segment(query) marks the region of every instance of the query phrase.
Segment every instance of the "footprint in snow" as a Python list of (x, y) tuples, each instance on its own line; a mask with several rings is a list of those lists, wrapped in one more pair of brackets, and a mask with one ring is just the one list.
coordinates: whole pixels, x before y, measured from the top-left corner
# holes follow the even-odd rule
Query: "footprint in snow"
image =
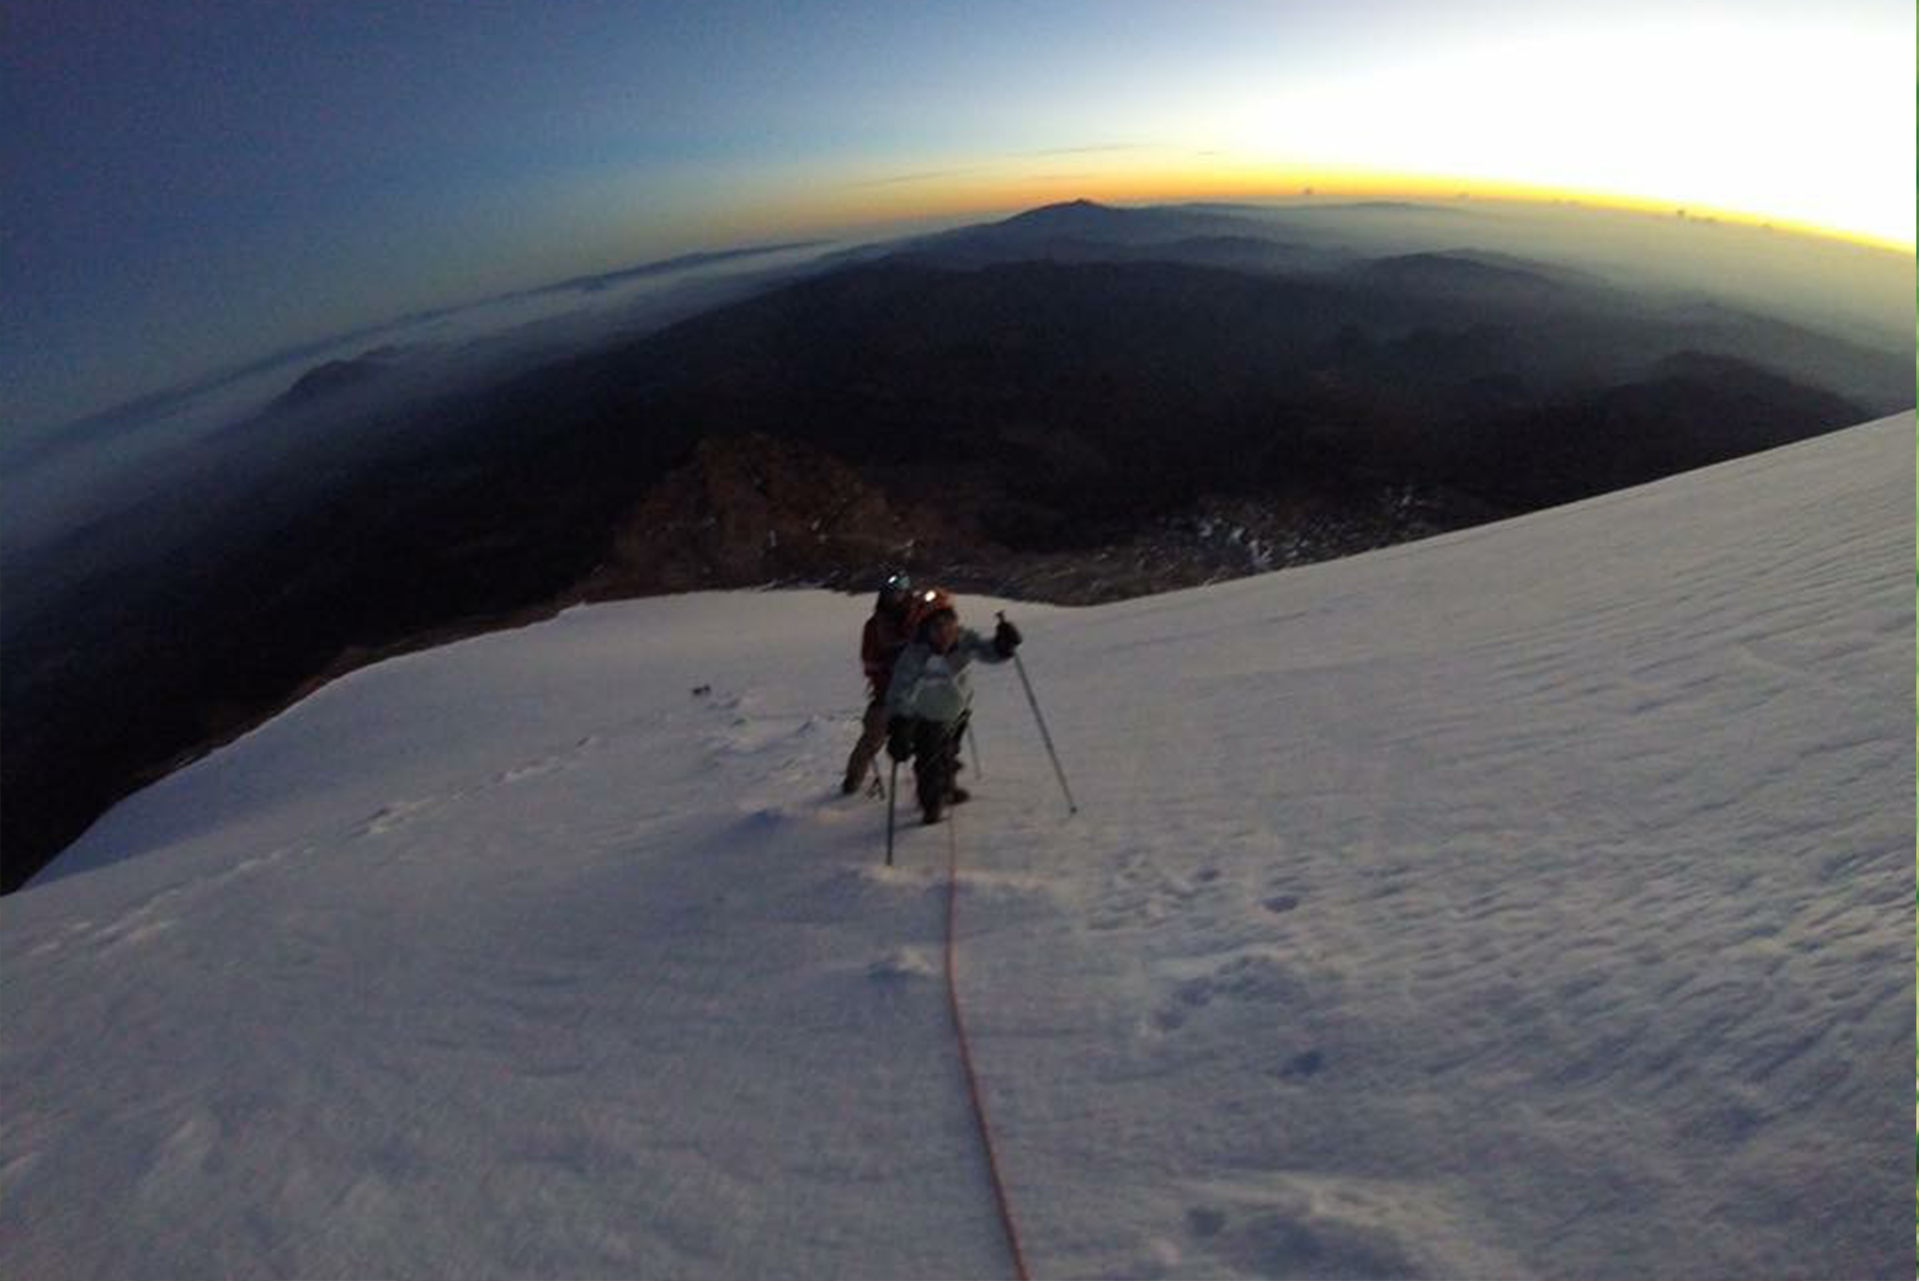
[(565, 767), (565, 761), (559, 757), (545, 757), (503, 771), (495, 777), (496, 784), (509, 785), (555, 772)]
[(41, 1153), (37, 1150), (26, 1152), (10, 1159), (0, 1166), (0, 1196), (11, 1197), (32, 1175), (43, 1159)]
[(936, 972), (934, 964), (926, 954), (917, 949), (901, 948), (872, 963), (867, 972), (870, 979), (877, 983), (894, 983), (932, 977)]
[(1210, 1206), (1196, 1206), (1189, 1209), (1187, 1213), (1187, 1226), (1190, 1234), (1201, 1239), (1217, 1236), (1226, 1225), (1227, 1217), (1223, 1211)]
[(783, 806), (776, 804), (754, 806), (746, 810), (738, 821), (738, 827), (750, 829), (769, 829), (782, 826), (791, 821), (792, 816)]
[(750, 755), (781, 747), (793, 747), (830, 733), (836, 737), (842, 732), (818, 716), (810, 715), (802, 717), (735, 717), (727, 729), (709, 735), (707, 740), (712, 750), (718, 755)]
[(1210, 1017), (1271, 1019), (1275, 1007), (1300, 1010), (1309, 1004), (1312, 993), (1305, 975), (1282, 955), (1258, 949), (1237, 955), (1212, 968), (1210, 972), (1175, 983), (1166, 999), (1152, 1015), (1151, 1027), (1160, 1032), (1176, 1031), (1204, 1013)]
[(1088, 925), (1097, 931), (1157, 925), (1186, 910), (1222, 880), (1220, 870), (1210, 865), (1197, 870), (1190, 880), (1161, 864), (1147, 853), (1139, 852), (1127, 856), (1110, 879), (1108, 891)]
[(1317, 1075), (1325, 1066), (1325, 1058), (1321, 1051), (1314, 1049), (1293, 1056), (1276, 1072), (1281, 1079), (1300, 1079)]
[(583, 753), (595, 746), (600, 741), (596, 735), (587, 735), (579, 740), (569, 749), (541, 757), (508, 769), (495, 776), (495, 783), (501, 785), (516, 783), (567, 768)]
[(1417, 1238), (1392, 1229), (1390, 1216), (1374, 1197), (1283, 1195), (1266, 1204), (1235, 1205), (1231, 1213), (1212, 1205), (1195, 1206), (1187, 1212), (1187, 1227), (1196, 1248), (1222, 1264), (1203, 1269), (1260, 1276), (1303, 1275), (1326, 1277), (1418, 1276), (1431, 1274), (1419, 1257)]
[(436, 801), (432, 798), (412, 800), (395, 800), (384, 806), (363, 822), (357, 835), (362, 838), (381, 836), (410, 824), (435, 805)]

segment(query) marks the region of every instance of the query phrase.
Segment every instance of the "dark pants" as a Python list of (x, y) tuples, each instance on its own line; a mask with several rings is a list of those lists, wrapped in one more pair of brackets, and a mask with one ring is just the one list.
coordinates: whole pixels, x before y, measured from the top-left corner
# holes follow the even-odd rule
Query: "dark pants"
[(936, 817), (942, 810), (952, 789), (959, 766), (960, 745), (968, 720), (968, 714), (963, 714), (951, 724), (919, 719), (914, 724), (914, 768), (918, 801), (923, 812), (929, 818)]
[(862, 734), (848, 759), (843, 790), (849, 793), (856, 790), (865, 779), (874, 759), (886, 743), (888, 718), (883, 696), (875, 696), (869, 703), (862, 721)]

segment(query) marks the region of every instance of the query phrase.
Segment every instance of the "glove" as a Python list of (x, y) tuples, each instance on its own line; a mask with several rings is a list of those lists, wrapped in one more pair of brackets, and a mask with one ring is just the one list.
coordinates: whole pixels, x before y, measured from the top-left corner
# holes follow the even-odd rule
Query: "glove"
[(911, 718), (896, 716), (889, 721), (887, 749), (889, 757), (895, 761), (904, 761), (913, 755), (913, 722)]
[(997, 652), (1003, 657), (1009, 657), (1019, 645), (1023, 638), (1017, 628), (1002, 617), (994, 631), (993, 644)]

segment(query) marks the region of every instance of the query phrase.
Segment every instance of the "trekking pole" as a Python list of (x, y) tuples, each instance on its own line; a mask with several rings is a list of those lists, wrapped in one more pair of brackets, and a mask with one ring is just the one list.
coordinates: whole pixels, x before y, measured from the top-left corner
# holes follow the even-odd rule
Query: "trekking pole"
[[(1021, 680), (1057, 777), (1069, 806), (1069, 814), (1077, 814), (1077, 809), (1031, 684), (1017, 650), (1012, 655)], [(996, 614), (1000, 621), (1005, 621), (1005, 613), (1001, 611)]]
[(885, 865), (891, 867), (893, 863), (895, 816), (895, 806), (897, 791), (897, 779), (899, 763), (896, 758), (892, 763), (891, 772), (891, 781), (888, 791), (887, 839)]

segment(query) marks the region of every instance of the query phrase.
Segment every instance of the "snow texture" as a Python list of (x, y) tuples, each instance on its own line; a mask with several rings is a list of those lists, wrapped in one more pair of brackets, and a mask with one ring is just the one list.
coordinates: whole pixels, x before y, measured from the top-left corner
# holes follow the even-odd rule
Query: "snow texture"
[[(1834, 436), (1550, 512), (1310, 568), (1087, 610), (1008, 605), (1081, 812), (1070, 820), (1012, 666), (979, 673), (974, 802), (960, 809), (959, 989), (1026, 1254), (1039, 1276), (1908, 1277), (1906, 1064), (1913, 1041), (1912, 414)], [(860, 598), (787, 592), (692, 595), (597, 607), (363, 670), (117, 808), (27, 890), (0, 902), (5, 987), (0, 1086), (0, 1273), (10, 1277), (986, 1277), (1009, 1271), (944, 1002), (945, 831), (904, 827), (895, 869), (880, 867), (885, 806), (835, 787), (858, 727)]]

